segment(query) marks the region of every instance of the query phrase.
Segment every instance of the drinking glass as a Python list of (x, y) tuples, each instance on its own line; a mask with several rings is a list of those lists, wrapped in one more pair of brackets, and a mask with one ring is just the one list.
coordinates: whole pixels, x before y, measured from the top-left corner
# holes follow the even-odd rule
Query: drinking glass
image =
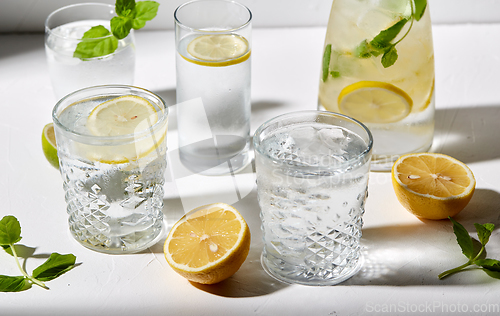
[(45, 21), (45, 48), (50, 77), (55, 96), (59, 99), (68, 94), (79, 89), (95, 85), (110, 84), (133, 84), (135, 68), (135, 45), (133, 31), (126, 37), (118, 41), (118, 45), (116, 51), (108, 55), (91, 58), (78, 58), (73, 55), (78, 44), (83, 42), (90, 43), (94, 41), (109, 40), (113, 38), (113, 34), (95, 39), (82, 39), (83, 34), (92, 27), (101, 25), (110, 30), (110, 19), (116, 16), (114, 6), (108, 4), (90, 3), (82, 3), (63, 7), (51, 13)]
[(330, 112), (312, 111), (300, 111), (282, 115), (270, 120), (259, 127), (253, 136), (257, 182), (258, 197), (261, 213), (264, 246), (261, 258), (264, 269), (272, 276), (285, 282), (312, 285), (332, 285), (344, 281), (356, 273), (362, 265), (359, 246), (368, 181), (372, 146), (372, 137), (369, 130), (361, 123), (346, 116)]
[(187, 168), (196, 173), (207, 175), (219, 175), (237, 172), (249, 164), (250, 123), (251, 41), (251, 11), (242, 5), (233, 1), (217, 0), (200, 0), (186, 3), (178, 7), (175, 12), (176, 70), (177, 86), (176, 90), (180, 159)]
[[(164, 174), (166, 166), (166, 139), (168, 110), (160, 97), (146, 90), (136, 87), (120, 85), (104, 85), (82, 89), (65, 96), (55, 105), (52, 115), (54, 124), (60, 168), (65, 194), (70, 232), (76, 240), (86, 247), (100, 252), (111, 253), (130, 253), (142, 250), (151, 245), (161, 234), (163, 227), (163, 195)], [(137, 125), (134, 133), (114, 136), (97, 136), (87, 129), (89, 117), (93, 115), (93, 110), (102, 103), (123, 96), (140, 97), (148, 102), (154, 110), (155, 121), (144, 121)]]
[(372, 170), (389, 171), (397, 158), (406, 153), (428, 151), (433, 141), (435, 105), (434, 90), (434, 57), (431, 22), (429, 8), (425, 1), (407, 0), (334, 0), (332, 6), (326, 34), (319, 87), (319, 109), (345, 114), (362, 122), (371, 130), (374, 140)]

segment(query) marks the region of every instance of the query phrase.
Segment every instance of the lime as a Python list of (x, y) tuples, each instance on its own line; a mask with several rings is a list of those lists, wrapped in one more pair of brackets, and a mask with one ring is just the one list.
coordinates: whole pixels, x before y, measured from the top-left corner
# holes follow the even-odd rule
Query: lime
[(49, 163), (56, 168), (59, 169), (59, 162), (57, 154), (57, 149), (55, 136), (53, 123), (48, 123), (50, 124), (45, 125), (43, 129), (42, 136), (42, 148), (45, 156)]

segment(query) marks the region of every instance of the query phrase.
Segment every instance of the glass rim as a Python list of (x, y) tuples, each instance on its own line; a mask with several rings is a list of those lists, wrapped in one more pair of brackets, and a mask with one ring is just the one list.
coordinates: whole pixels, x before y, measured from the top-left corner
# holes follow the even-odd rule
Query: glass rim
[[(193, 0), (182, 4), (177, 7), (174, 12), (174, 20), (176, 25), (184, 29), (192, 32), (203, 33), (220, 33), (235, 32), (245, 28), (251, 23), (252, 19), (252, 13), (248, 7), (238, 2), (231, 0)], [(221, 30), (204, 30), (188, 26), (180, 21), (178, 18), (178, 11), (187, 6), (197, 3), (205, 2), (209, 2), (209, 1), (213, 2), (230, 3), (238, 6), (242, 8), (248, 12), (249, 16), (248, 20), (241, 25), (237, 27), (229, 29)]]
[[(353, 164), (355, 162), (360, 160), (369, 155), (373, 148), (373, 135), (366, 125), (359, 121), (353, 118), (343, 114), (328, 111), (310, 110), (302, 110), (282, 114), (268, 120), (261, 124), (254, 133), (252, 141), (254, 149), (256, 152), (267, 159), (272, 161), (276, 164), (285, 165), (285, 162), (282, 160), (271, 157), (271, 156), (263, 151), (259, 137), (264, 131), (268, 127), (272, 124), (282, 121), (287, 118), (300, 117), (307, 117), (307, 115), (326, 116), (334, 117), (353, 123), (361, 128), (365, 132), (368, 139), (365, 150), (348, 160), (325, 166), (301, 166), (293, 165), (287, 166), (291, 168), (317, 170), (319, 169), (326, 170), (333, 168), (337, 168), (341, 166)], [(308, 122), (304, 120), (301, 122)]]
[[(50, 13), (46, 19), (44, 24), (45, 28), (45, 33), (58, 38), (67, 40), (80, 41), (85, 41), (85, 39), (68, 36), (63, 36), (53, 32), (54, 28), (50, 28), (48, 25), (51, 18), (62, 11), (76, 7), (91, 6), (107, 7), (111, 9), (115, 12), (115, 6), (110, 4), (102, 3), (89, 2), (87, 3), (78, 3), (65, 6), (57, 9)], [(96, 40), (110, 38), (114, 36), (112, 33), (105, 36), (95, 38), (87, 39), (90, 41), (94, 41)], [(131, 32), (132, 34), (132, 29)]]
[[(150, 134), (165, 122), (168, 118), (169, 111), (162, 97), (146, 89), (130, 85), (119, 85), (114, 84), (110, 85), (100, 85), (83, 88), (68, 94), (59, 100), (54, 107), (52, 111), (52, 115), (53, 123), (65, 133), (69, 134), (86, 143), (91, 142), (122, 142), (124, 143), (134, 141)], [(139, 132), (135, 133), (113, 136), (98, 136), (80, 133), (69, 128), (61, 123), (58, 117), (61, 112), (58, 111), (60, 106), (71, 97), (84, 92), (88, 91), (106, 89), (106, 88), (125, 89), (139, 91), (154, 97), (163, 105), (163, 109), (155, 112), (163, 114), (158, 118), (157, 122), (148, 128)], [(86, 97), (70, 103), (65, 109), (84, 100), (88, 100), (96, 96), (86, 96)]]

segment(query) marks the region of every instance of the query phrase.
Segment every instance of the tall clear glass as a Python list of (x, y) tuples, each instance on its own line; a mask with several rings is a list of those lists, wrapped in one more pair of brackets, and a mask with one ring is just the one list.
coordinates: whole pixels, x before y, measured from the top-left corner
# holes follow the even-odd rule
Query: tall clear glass
[(193, 172), (208, 175), (219, 175), (237, 172), (250, 163), (249, 148), (250, 115), (251, 107), (250, 92), (251, 84), (251, 11), (242, 5), (233, 1), (217, 0), (200, 0), (186, 3), (178, 7), (174, 13), (176, 38), (177, 115), (178, 123), (180, 158), (183, 164)]
[[(86, 88), (67, 95), (56, 104), (52, 113), (61, 172), (65, 194), (70, 232), (76, 240), (86, 247), (100, 252), (111, 253), (130, 253), (139, 251), (148, 247), (160, 237), (163, 227), (163, 188), (166, 163), (166, 139), (168, 110), (160, 97), (146, 90), (137, 87), (116, 85), (106, 85)], [(133, 100), (138, 97), (146, 101), (153, 114), (138, 124), (133, 133), (113, 136), (97, 136), (88, 129), (90, 117), (96, 115), (95, 109), (105, 102), (123, 96)]]
[(358, 271), (362, 263), (359, 244), (363, 222), (364, 207), (367, 191), (372, 145), (372, 137), (369, 130), (361, 123), (348, 117), (330, 112), (312, 111), (300, 111), (279, 116), (265, 123), (258, 128), (253, 138), (257, 179), (257, 188), (262, 223), (264, 247), (261, 260), (264, 268), (271, 276), (286, 282), (310, 285), (334, 285), (347, 279)]
[(389, 171), (397, 158), (406, 153), (428, 151), (433, 141), (435, 105), (434, 90), (434, 56), (430, 13), (426, 0), (333, 0), (325, 41), (319, 87), (319, 109), (345, 114), (361, 121), (371, 130), (374, 140), (372, 170)]
[(118, 47), (114, 53), (100, 57), (88, 58), (78, 58), (73, 56), (78, 43), (111, 39), (113, 34), (96, 39), (82, 39), (83, 34), (91, 28), (100, 24), (110, 30), (110, 19), (116, 16), (114, 6), (108, 4), (92, 3), (81, 3), (63, 7), (51, 13), (45, 21), (45, 47), (50, 77), (55, 96), (59, 99), (68, 94), (79, 89), (91, 86), (105, 84), (133, 84), (135, 69), (135, 44), (133, 31), (125, 38), (118, 41)]

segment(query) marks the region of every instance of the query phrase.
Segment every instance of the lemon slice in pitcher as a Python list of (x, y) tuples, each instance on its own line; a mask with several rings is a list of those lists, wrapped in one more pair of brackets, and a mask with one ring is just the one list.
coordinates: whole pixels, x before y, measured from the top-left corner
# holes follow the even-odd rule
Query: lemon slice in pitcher
[(240, 63), (248, 59), (250, 55), (249, 46), (247, 40), (241, 36), (233, 34), (215, 34), (213, 35), (208, 35), (198, 36), (189, 43), (187, 47), (187, 52), (196, 59), (186, 59), (189, 61), (200, 65), (217, 67), (233, 65)]
[(411, 111), (413, 103), (408, 94), (399, 88), (389, 83), (374, 81), (360, 81), (344, 88), (340, 93), (338, 99), (339, 108), (341, 113), (359, 120), (365, 123), (391, 123), (399, 121), (405, 118)]

